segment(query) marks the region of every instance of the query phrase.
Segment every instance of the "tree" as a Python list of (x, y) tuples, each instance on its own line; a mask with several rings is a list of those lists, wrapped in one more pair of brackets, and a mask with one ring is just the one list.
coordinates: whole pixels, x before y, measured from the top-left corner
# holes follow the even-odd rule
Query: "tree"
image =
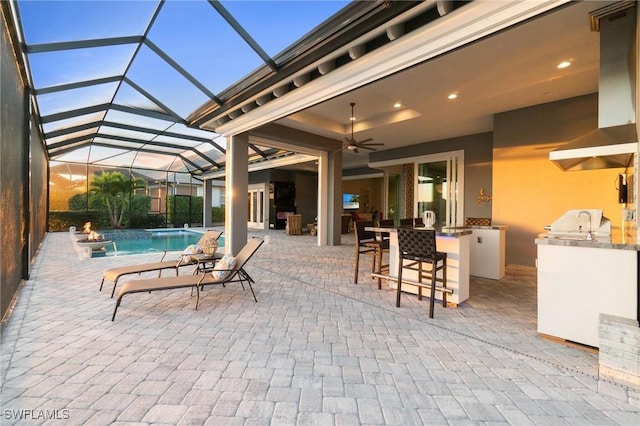
[(131, 195), (136, 188), (141, 188), (145, 186), (144, 180), (140, 178), (126, 178), (121, 172), (115, 171), (113, 172), (103, 172), (99, 175), (95, 175), (91, 185), (90, 192), (97, 198), (104, 202), (108, 211), (111, 227), (115, 229), (122, 227), (122, 222), (126, 209), (129, 204)]

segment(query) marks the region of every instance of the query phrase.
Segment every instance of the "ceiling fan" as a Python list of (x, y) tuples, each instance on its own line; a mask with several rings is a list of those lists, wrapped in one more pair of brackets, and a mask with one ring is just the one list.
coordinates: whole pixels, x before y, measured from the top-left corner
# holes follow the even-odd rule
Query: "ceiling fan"
[(351, 109), (351, 114), (350, 118), (351, 122), (351, 137), (349, 138), (345, 137), (345, 141), (348, 143), (341, 149), (343, 150), (347, 149), (357, 154), (359, 152), (359, 148), (375, 151), (378, 149), (371, 147), (373, 146), (383, 146), (383, 143), (371, 143), (372, 138), (368, 138), (361, 141), (356, 141), (353, 136), (354, 128), (354, 120), (355, 122), (354, 109), (355, 103), (350, 103)]

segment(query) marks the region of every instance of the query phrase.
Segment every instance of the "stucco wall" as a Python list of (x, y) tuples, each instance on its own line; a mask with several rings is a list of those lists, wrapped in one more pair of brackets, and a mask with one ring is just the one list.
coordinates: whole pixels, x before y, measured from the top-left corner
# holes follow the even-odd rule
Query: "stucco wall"
[(318, 179), (317, 174), (314, 174), (301, 172), (295, 174), (296, 198), (296, 209), (297, 213), (302, 215), (302, 225), (306, 230), (306, 225), (313, 222), (318, 213), (317, 211), (318, 203)]
[(568, 210), (591, 208), (604, 209), (604, 215), (611, 219), (614, 233), (620, 233), (621, 217), (621, 205), (617, 203), (616, 178), (624, 169), (608, 169), (588, 171), (563, 171), (549, 160), (549, 152), (597, 127), (597, 95), (593, 94), (498, 114), (494, 117), (493, 198), (493, 222), (508, 224), (506, 244), (506, 264), (535, 265), (537, 249), (534, 240), (539, 233), (544, 232), (543, 227), (550, 224)]

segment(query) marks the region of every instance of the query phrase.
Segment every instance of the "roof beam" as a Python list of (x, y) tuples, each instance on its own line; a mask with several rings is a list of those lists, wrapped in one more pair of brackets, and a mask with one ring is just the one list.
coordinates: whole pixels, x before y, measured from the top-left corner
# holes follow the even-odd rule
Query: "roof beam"
[(75, 117), (94, 113), (108, 110), (111, 105), (107, 103), (102, 104), (98, 104), (87, 107), (71, 110), (65, 111), (58, 113), (51, 114), (46, 116), (41, 116), (41, 121), (43, 124), (56, 121), (63, 120)]
[(209, 2), (212, 6), (227, 22), (260, 57), (273, 72), (277, 72), (278, 68), (276, 64), (273, 60), (261, 47), (249, 34), (244, 28), (227, 10), (218, 0), (209, 0)]
[(248, 146), (265, 159), (268, 159), (268, 157), (265, 153), (265, 152), (258, 148), (255, 144), (249, 143)]
[(72, 83), (55, 86), (51, 86), (39, 89), (33, 89), (33, 94), (37, 96), (61, 91), (70, 90), (102, 84), (110, 83), (114, 82), (118, 82), (122, 80), (123, 76), (112, 76), (103, 78)]
[[(179, 150), (183, 152), (190, 151), (194, 153), (206, 161), (219, 167), (219, 163), (201, 152), (194, 147), (190, 147), (152, 140), (142, 140), (138, 139), (106, 134), (96, 133), (93, 137), (95, 142), (95, 138), (100, 138), (130, 143), (142, 144), (166, 148)], [(63, 146), (62, 143), (49, 145), (49, 147), (54, 148), (58, 146)], [(167, 155), (167, 152), (159, 151), (166, 155)], [(182, 155), (173, 153), (170, 155)], [(112, 147), (116, 147), (118, 146), (108, 145)], [(99, 143), (98, 141), (93, 143)]]
[[(133, 151), (150, 153), (178, 157), (187, 163), (193, 166), (194, 168), (203, 172), (208, 170), (199, 166), (181, 154), (170, 154), (162, 150), (149, 148), (145, 146), (134, 148), (129, 147), (125, 148), (102, 142), (88, 141), (80, 145), (57, 150), (54, 152), (50, 151), (52, 158), (59, 156), (86, 146), (96, 146), (110, 148), (121, 149), (124, 151)], [(214, 161), (209, 163), (218, 168), (222, 168), (220, 164)]]
[(82, 108), (74, 110), (70, 110), (41, 117), (43, 124), (98, 112), (103, 111), (107, 111), (110, 109), (117, 110), (123, 112), (144, 116), (167, 121), (174, 123), (178, 122), (185, 124), (182, 119), (176, 120), (176, 117), (163, 112), (131, 107), (122, 105), (105, 103)]
[(205, 86), (201, 83), (194, 77), (176, 62), (153, 43), (147, 39), (143, 42), (145, 44), (173, 68), (178, 72), (191, 83), (199, 89), (205, 94), (213, 101), (220, 105), (222, 103), (220, 99)]
[(176, 123), (187, 124), (180, 118), (176, 119), (176, 117), (165, 112), (150, 110), (139, 108), (132, 107), (116, 104), (112, 104), (110, 108), (118, 111), (130, 113), (136, 115), (140, 115), (162, 120), (168, 121), (172, 123)]
[(54, 131), (45, 134), (46, 139), (65, 135), (95, 127), (104, 126), (127, 130), (171, 137), (197, 142), (204, 143), (211, 142), (211, 139), (189, 135), (142, 127), (109, 121), (95, 121), (93, 122)]
[[(151, 149), (144, 147), (123, 149), (123, 151), (132, 151), (149, 153), (156, 154), (167, 155), (172, 156), (172, 154), (168, 154), (165, 152), (158, 150)], [(119, 148), (106, 143), (94, 142), (90, 142), (81, 146), (86, 146), (86, 145), (102, 147), (111, 148)], [(198, 166), (193, 163), (187, 159), (184, 158), (180, 155), (173, 155), (180, 158), (185, 162), (188, 163), (198, 170), (205, 171), (205, 169)], [(71, 151), (72, 151), (78, 148), (76, 147), (61, 150), (53, 154), (55, 156), (63, 155)], [(88, 164), (94, 164), (93, 162)]]
[(27, 45), (23, 48), (27, 54), (49, 52), (64, 50), (101, 47), (117, 45), (141, 43), (144, 39), (143, 36), (129, 36), (125, 37), (105, 38), (97, 39), (61, 42), (37, 44), (33, 45)]
[(179, 122), (186, 124), (186, 121), (181, 118), (180, 115), (175, 112), (170, 108), (163, 103), (141, 87), (127, 77), (125, 75), (124, 80), (136, 90), (174, 117), (172, 121)]

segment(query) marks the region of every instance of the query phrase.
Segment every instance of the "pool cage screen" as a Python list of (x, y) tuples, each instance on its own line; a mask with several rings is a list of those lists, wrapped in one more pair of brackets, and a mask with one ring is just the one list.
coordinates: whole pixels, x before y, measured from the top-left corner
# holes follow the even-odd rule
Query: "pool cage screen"
[[(66, 230), (71, 226), (82, 227), (85, 222), (92, 222), (93, 228), (175, 228), (187, 226), (202, 226), (203, 210), (203, 182), (186, 173), (100, 166), (68, 162), (50, 161), (50, 187), (49, 220), (50, 230)], [(124, 188), (114, 189), (110, 182), (125, 182)], [(109, 216), (115, 209), (118, 214), (115, 221)]]

